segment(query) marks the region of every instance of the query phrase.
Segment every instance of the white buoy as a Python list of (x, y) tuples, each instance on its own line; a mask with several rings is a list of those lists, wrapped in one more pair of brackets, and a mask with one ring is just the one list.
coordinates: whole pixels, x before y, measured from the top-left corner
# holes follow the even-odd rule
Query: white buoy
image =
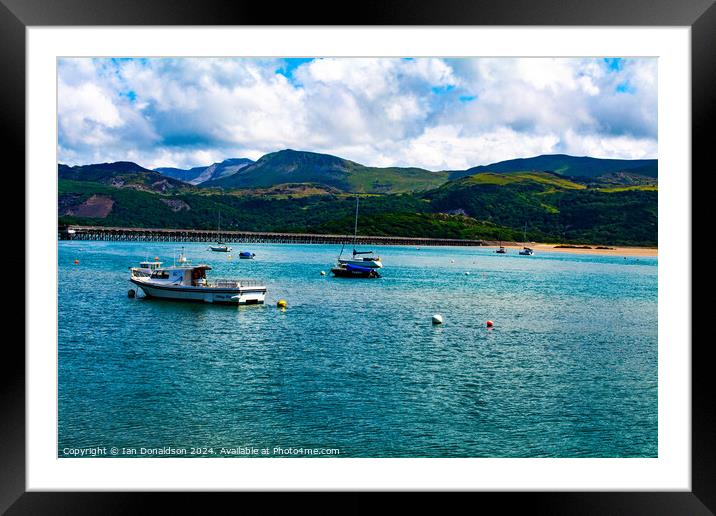
[(325, 276), (326, 272), (325, 274), (325, 271), (320, 271), (320, 275), (323, 276)]
[(454, 259), (451, 259), (450, 263), (455, 263)]
[(470, 272), (466, 271), (464, 274), (467, 276), (468, 275), (470, 275)]
[(432, 324), (435, 325), (441, 324), (443, 323), (443, 319), (442, 315), (438, 314), (436, 314), (432, 316)]

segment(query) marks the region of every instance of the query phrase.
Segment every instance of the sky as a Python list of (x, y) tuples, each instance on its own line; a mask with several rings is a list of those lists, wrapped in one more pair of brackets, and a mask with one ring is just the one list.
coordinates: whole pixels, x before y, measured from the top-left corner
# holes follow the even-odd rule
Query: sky
[(657, 60), (653, 58), (222, 58), (63, 58), (58, 61), (58, 162), (71, 165), (130, 160), (148, 168), (204, 166), (230, 158), (256, 158), (286, 148), (331, 154), (371, 166), (415, 166), (433, 170), (458, 170), (509, 159), (559, 153), (606, 158), (636, 159), (657, 157)]

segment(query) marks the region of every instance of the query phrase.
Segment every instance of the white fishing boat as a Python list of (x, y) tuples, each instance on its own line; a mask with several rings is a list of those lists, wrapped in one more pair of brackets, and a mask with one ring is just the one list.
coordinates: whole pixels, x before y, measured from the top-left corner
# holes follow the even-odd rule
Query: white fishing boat
[(206, 272), (212, 269), (208, 264), (191, 265), (182, 253), (179, 258), (179, 264), (168, 267), (157, 267), (147, 276), (130, 275), (130, 281), (145, 293), (147, 297), (165, 299), (214, 303), (245, 304), (260, 304), (264, 303), (266, 292), (266, 287), (256, 280), (234, 279), (220, 279), (212, 281), (207, 280)]
[(354, 236), (353, 249), (351, 258), (342, 258), (343, 249), (345, 245), (342, 248), (338, 258), (338, 267), (344, 267), (347, 265), (357, 266), (362, 268), (377, 269), (383, 267), (381, 259), (379, 256), (375, 256), (372, 251), (360, 251), (356, 250), (358, 216), (359, 198), (356, 198), (356, 208), (355, 215)]
[(150, 276), (153, 271), (161, 267), (163, 263), (156, 258), (152, 261), (148, 261), (150, 260), (140, 262), (139, 267), (130, 267), (131, 275), (133, 277), (145, 277)]

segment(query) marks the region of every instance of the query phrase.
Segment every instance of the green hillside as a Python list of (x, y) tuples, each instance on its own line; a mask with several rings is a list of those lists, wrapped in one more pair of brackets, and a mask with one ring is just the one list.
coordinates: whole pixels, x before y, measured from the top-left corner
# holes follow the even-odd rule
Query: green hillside
[[(485, 173), (459, 179), (421, 193), (385, 194), (361, 194), (360, 234), (445, 238), (461, 238), (521, 241), (523, 226), (528, 223), (528, 240), (573, 243), (644, 245), (657, 245), (657, 190), (655, 185), (616, 186), (608, 183), (582, 182), (547, 173), (521, 172), (508, 174)], [(214, 229), (218, 212), (222, 217), (222, 228), (232, 230), (351, 234), (356, 196), (331, 187), (307, 183), (276, 185), (259, 189), (230, 190), (189, 188), (162, 193), (115, 186), (94, 182), (61, 179), (59, 183), (59, 224)]]
[(529, 240), (544, 241), (573, 241), (612, 244), (657, 245), (657, 209), (658, 191), (653, 187), (613, 188), (589, 188), (584, 184), (568, 181), (555, 174), (522, 172), (510, 174), (484, 173), (452, 181), (424, 195), (434, 211), (453, 213), (459, 212), (474, 218), (517, 229), (528, 223)]
[(201, 183), (202, 187), (215, 187), (224, 189), (265, 187), (286, 183), (321, 183), (347, 192), (362, 193), (399, 193), (426, 190), (440, 185), (447, 181), (447, 173), (429, 171), (417, 168), (403, 168), (395, 167), (383, 168), (369, 167), (331, 155), (291, 150), (289, 149), (265, 155), (256, 162), (226, 177)]
[(555, 155), (545, 155), (529, 158), (523, 158), (504, 161), (488, 165), (474, 167), (464, 171), (454, 171), (450, 173), (450, 179), (455, 179), (479, 173), (488, 172), (502, 173), (524, 171), (546, 171), (565, 176), (593, 178), (608, 174), (628, 171), (632, 173), (654, 178), (658, 177), (658, 163), (657, 159), (637, 160), (603, 159), (588, 157), (578, 157), (561, 154)]
[(58, 179), (65, 180), (86, 181), (104, 184), (120, 188), (128, 188), (147, 191), (163, 192), (185, 190), (191, 187), (180, 180), (166, 176), (158, 172), (144, 168), (132, 162), (116, 162), (70, 167), (63, 164), (58, 164)]
[[(127, 161), (70, 167), (59, 164), (59, 220), (61, 224), (214, 229), (219, 212), (222, 216), (222, 228), (229, 230), (324, 233), (352, 233), (355, 195), (362, 196), (360, 228), (363, 234), (449, 238), (481, 238), (493, 240), (519, 240), (526, 223), (529, 240), (603, 244), (657, 245), (658, 182), (655, 160), (605, 160), (557, 155), (507, 161), (462, 172), (474, 172), (448, 181), (456, 172), (432, 172), (417, 168), (374, 168), (330, 155), (289, 150), (267, 154), (256, 162), (234, 158), (206, 168), (198, 177), (219, 177), (194, 186)], [(537, 168), (511, 170), (519, 164)]]

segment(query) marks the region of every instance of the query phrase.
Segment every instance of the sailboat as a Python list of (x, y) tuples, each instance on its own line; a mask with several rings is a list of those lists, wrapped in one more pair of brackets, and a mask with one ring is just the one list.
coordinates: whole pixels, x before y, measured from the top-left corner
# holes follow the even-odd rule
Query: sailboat
[(526, 238), (526, 231), (527, 223), (525, 223), (525, 225), (523, 233), (523, 248), (520, 252), (519, 250), (519, 255), (533, 256), (534, 252), (531, 248), (530, 248), (525, 245), (527, 243)]
[(357, 196), (356, 203), (354, 230), (353, 250), (351, 258), (342, 258), (345, 242), (343, 245), (337, 261), (337, 266), (331, 269), (332, 273), (336, 276), (351, 277), (380, 277), (377, 270), (383, 267), (380, 257), (374, 255), (372, 251), (360, 251), (356, 250), (359, 199)]
[(499, 248), (495, 251), (497, 254), (506, 254), (506, 250), (504, 246), (503, 247), (502, 242), (500, 239), (500, 244)]
[(211, 251), (220, 252), (231, 252), (232, 248), (227, 245), (221, 241), (220, 234), (220, 222), (221, 218), (219, 213), (218, 219), (217, 238), (217, 245), (210, 245), (209, 248)]

